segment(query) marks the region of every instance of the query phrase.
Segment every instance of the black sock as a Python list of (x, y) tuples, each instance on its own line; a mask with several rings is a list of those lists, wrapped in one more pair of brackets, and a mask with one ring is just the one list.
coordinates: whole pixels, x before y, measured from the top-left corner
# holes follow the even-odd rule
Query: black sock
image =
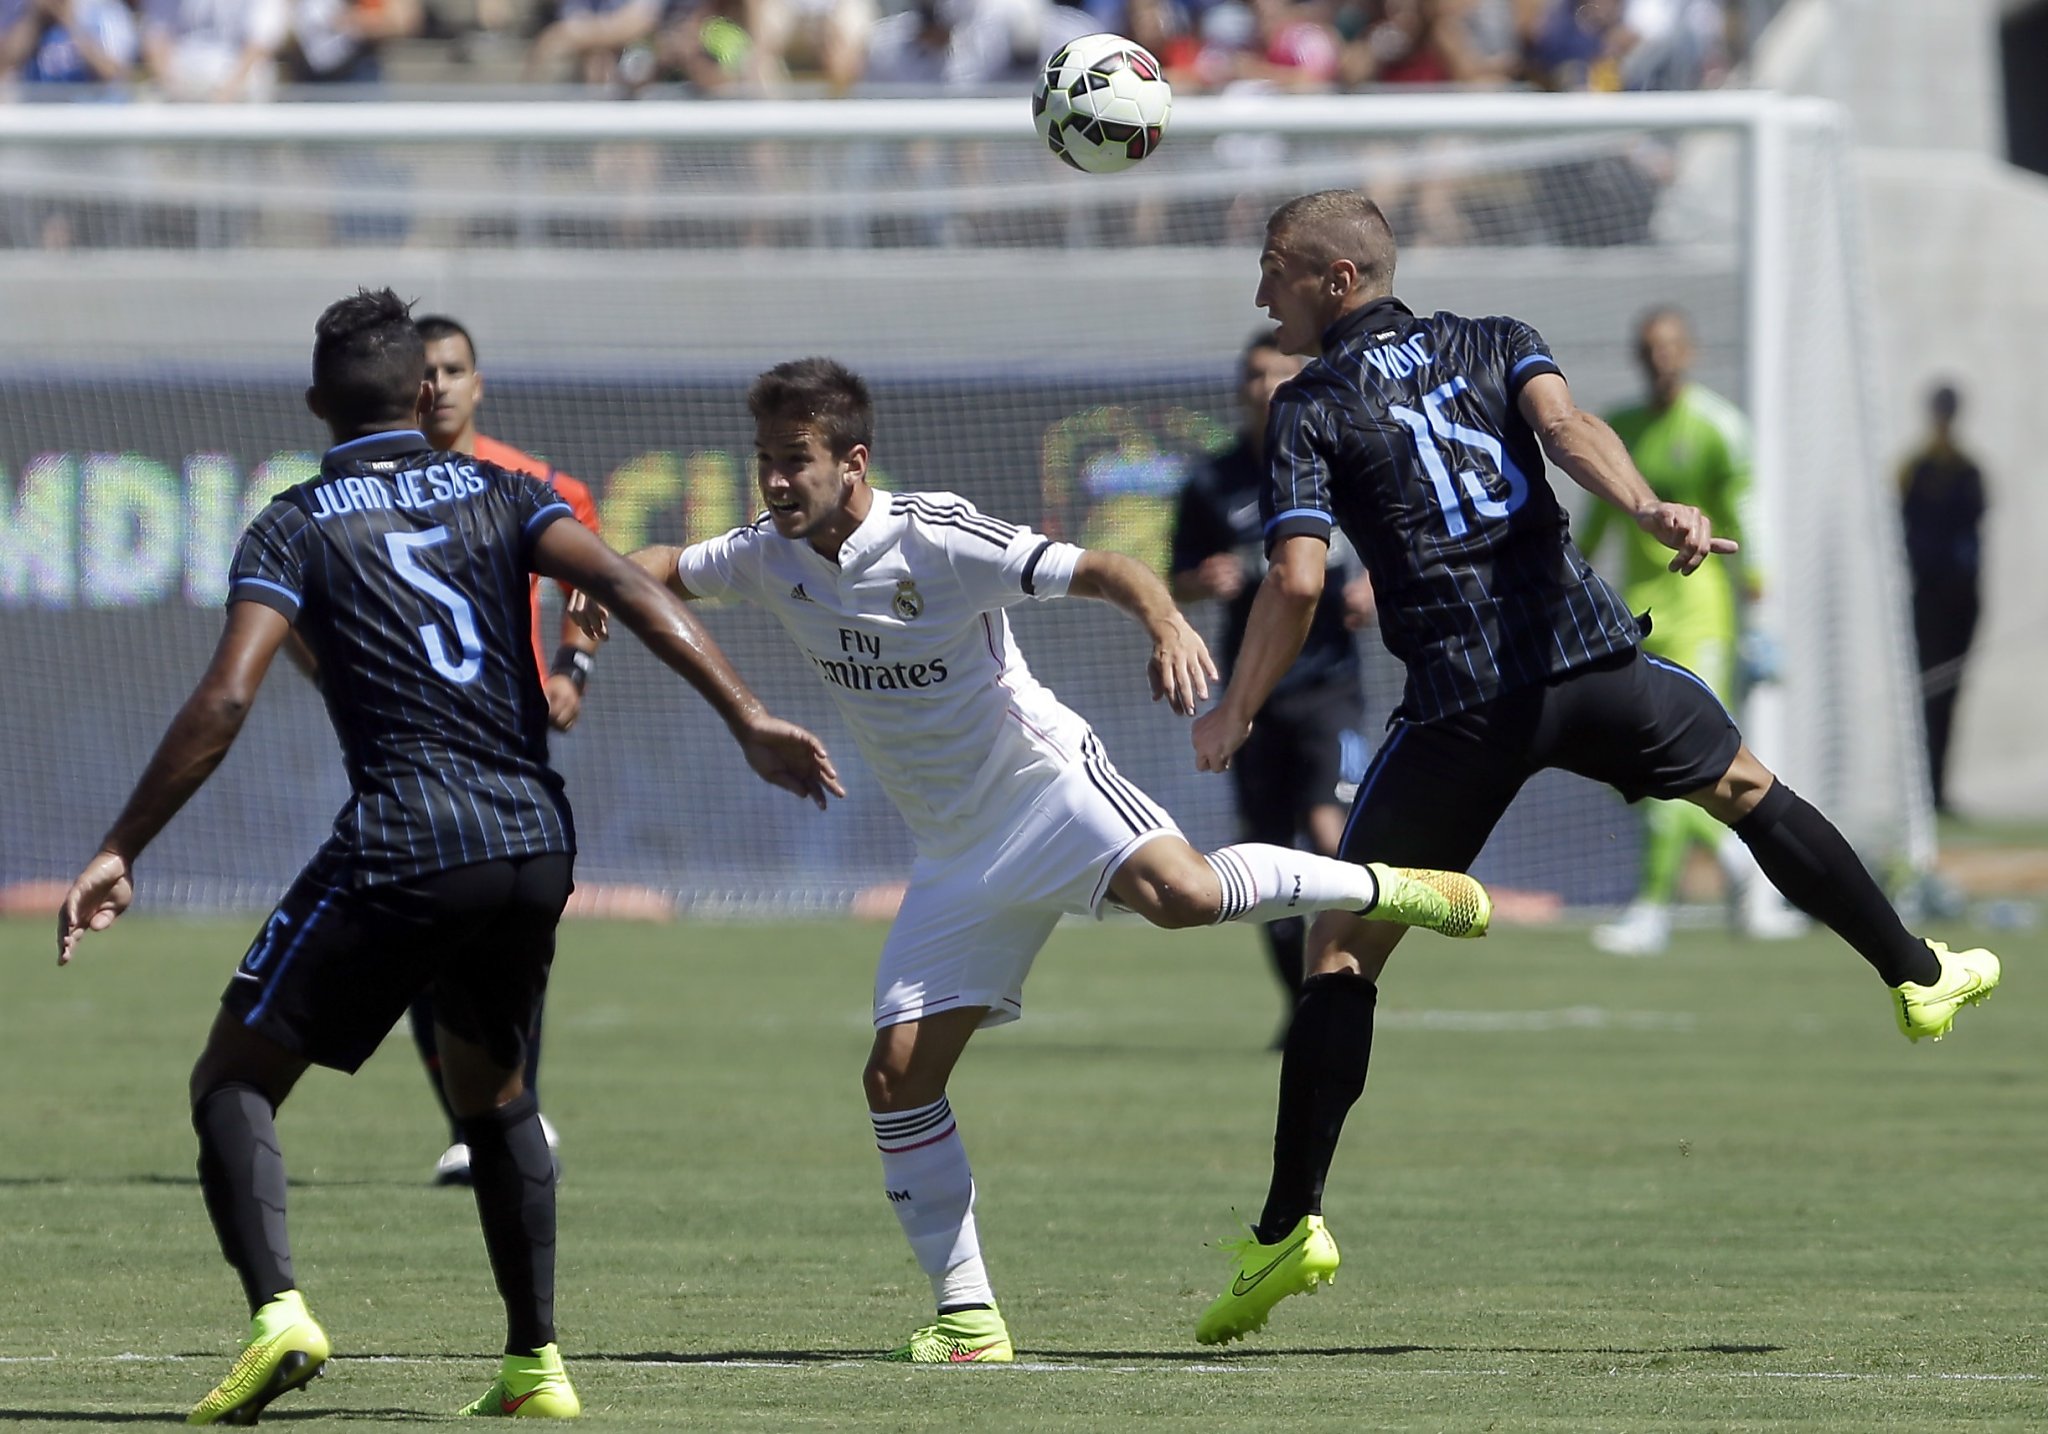
[(1305, 1215), (1320, 1213), (1323, 1187), (1347, 1113), (1363, 1092), (1371, 1050), (1377, 986), (1361, 975), (1330, 972), (1307, 979), (1284, 1046), (1272, 1181), (1257, 1233), (1261, 1243), (1272, 1243), (1290, 1231)]
[(1305, 942), (1307, 924), (1305, 918), (1295, 917), (1266, 924), (1263, 929), (1269, 955), (1275, 974), (1288, 994), (1288, 1006), (1291, 1011), (1302, 991)]
[(1908, 981), (1931, 985), (1940, 979), (1939, 961), (1925, 942), (1911, 934), (1845, 839), (1823, 814), (1779, 781), (1733, 830), (1752, 851), (1760, 869), (1778, 891), (1801, 910), (1831, 928), (1869, 962), (1888, 986)]
[(524, 1093), (504, 1107), (460, 1122), (460, 1136), (470, 1149), (473, 1187), (489, 1259), (507, 1314), (506, 1354), (530, 1354), (555, 1341), (554, 1308), (556, 1213), (553, 1165), (538, 1119), (538, 1104), (530, 1093)]
[(451, 1134), (451, 1143), (460, 1143), (462, 1139), (458, 1122), (443, 1086), (432, 1002), (429, 997), (420, 996), (408, 1010), (409, 1025), (413, 1039), (436, 1099), (446, 1118)]
[(205, 1202), (225, 1258), (241, 1278), (252, 1315), (280, 1293), (296, 1287), (286, 1226), (286, 1178), (271, 1105), (265, 1094), (245, 1083), (227, 1083), (207, 1093), (193, 1109), (193, 1124), (201, 1145), (198, 1172)]

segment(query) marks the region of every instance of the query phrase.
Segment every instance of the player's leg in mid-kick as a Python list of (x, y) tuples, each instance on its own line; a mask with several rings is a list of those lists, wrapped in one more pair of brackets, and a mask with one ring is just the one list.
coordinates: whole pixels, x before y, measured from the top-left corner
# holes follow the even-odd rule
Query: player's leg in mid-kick
[(1775, 777), (1744, 745), (1716, 783), (1690, 793), (1687, 799), (1730, 827), (1751, 851), (1760, 871), (1789, 902), (1834, 931), (1869, 963), (1890, 990), (1896, 1024), (1908, 1040), (1939, 1039), (1949, 1033), (1960, 1010), (1987, 999), (2002, 977), (1999, 957), (1984, 948), (1956, 951), (1910, 932), (1844, 837), (1828, 818)]
[(1491, 904), (1480, 884), (1462, 873), (1355, 862), (1267, 843), (1238, 843), (1204, 855), (1176, 832), (1154, 836), (1122, 862), (1108, 886), (1111, 897), (1157, 927), (1179, 929), (1234, 921), (1260, 923), (1323, 912), (1346, 912), (1368, 921), (1420, 927), (1458, 938), (1483, 936), (1490, 922)]
[(1870, 964), (1890, 991), (1895, 1018), (1902, 1033), (1914, 1041), (1947, 1035), (1959, 1010), (1987, 998), (2000, 980), (1999, 958), (1984, 949), (1955, 952), (1910, 933), (1852, 847), (1826, 816), (1777, 779), (1744, 745), (1734, 722), (1707, 684), (1689, 670), (1651, 654), (1637, 654), (1631, 661), (1602, 664), (1553, 687), (1544, 725), (1534, 746), (1540, 760), (1613, 785), (1627, 797), (1683, 797), (1731, 827), (1773, 886), (1791, 903), (1835, 932)]

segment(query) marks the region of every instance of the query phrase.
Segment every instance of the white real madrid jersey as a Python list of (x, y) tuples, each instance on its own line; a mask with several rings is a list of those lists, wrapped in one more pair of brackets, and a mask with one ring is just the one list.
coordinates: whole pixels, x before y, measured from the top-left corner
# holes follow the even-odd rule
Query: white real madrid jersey
[(802, 540), (783, 539), (765, 520), (684, 549), (677, 564), (680, 581), (702, 598), (731, 593), (766, 608), (781, 622), (827, 686), (863, 754), (927, 857), (957, 851), (1012, 815), (1063, 766), (1079, 761), (1088, 725), (1034, 678), (1014, 642), (1004, 608), (1026, 600), (1065, 595), (1082, 549), (983, 514), (964, 498), (944, 492), (897, 494), (875, 489), (871, 510), (832, 562)]

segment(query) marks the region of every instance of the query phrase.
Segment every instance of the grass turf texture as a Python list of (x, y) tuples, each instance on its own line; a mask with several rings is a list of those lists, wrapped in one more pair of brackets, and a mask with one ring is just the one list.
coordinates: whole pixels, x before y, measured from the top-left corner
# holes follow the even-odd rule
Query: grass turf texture
[[(982, 1187), (983, 1240), (1025, 1368), (907, 1369), (860, 1362), (929, 1317), (929, 1295), (886, 1208), (859, 1091), (875, 925), (567, 927), (557, 966), (542, 1090), (564, 1139), (559, 1313), (563, 1344), (589, 1414), (611, 1427), (769, 1430), (1234, 1429), (1639, 1431), (2037, 1429), (2048, 1423), (2040, 1201), (2045, 1078), (2029, 984), (2044, 938), (2002, 933), (2006, 988), (1938, 1047), (1905, 1043), (1868, 968), (1826, 937), (1762, 946), (1682, 933), (1667, 960), (1612, 961), (1571, 932), (1505, 932), (1475, 947), (1416, 937), (1389, 971), (1369, 1094), (1352, 1119), (1326, 1208), (1346, 1259), (1335, 1289), (1281, 1305), (1268, 1332), (1222, 1352), (1196, 1348), (1189, 1332), (1228, 1268), (1203, 1242), (1258, 1211), (1278, 1064), (1264, 1049), (1279, 1011), (1252, 934), (1067, 924), (1039, 962), (1022, 1024), (981, 1036), (951, 1090)], [(57, 970), (47, 921), (0, 922), (11, 978), (0, 1059), (0, 1427), (176, 1421), (225, 1369), (246, 1324), (201, 1208), (183, 1085), (219, 990), (255, 925), (134, 917)], [(402, 1031), (354, 1081), (314, 1070), (282, 1113), (299, 1278), (337, 1347), (328, 1376), (265, 1415), (355, 1428), (445, 1418), (490, 1381), (503, 1331), (467, 1193), (427, 1185), (444, 1136)]]

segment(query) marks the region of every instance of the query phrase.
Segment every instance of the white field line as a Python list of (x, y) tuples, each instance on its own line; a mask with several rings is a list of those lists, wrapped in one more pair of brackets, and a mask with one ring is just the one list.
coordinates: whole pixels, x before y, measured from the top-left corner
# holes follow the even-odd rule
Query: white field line
[[(1854, 1382), (1959, 1382), (2027, 1384), (2048, 1381), (2048, 1375), (1952, 1371), (1890, 1373), (1871, 1371), (1694, 1370), (1610, 1368), (1600, 1373), (1581, 1377), (1641, 1379), (1764, 1379)], [(650, 1358), (588, 1360), (588, 1364), (642, 1368), (785, 1371), (872, 1368), (879, 1362), (871, 1359), (817, 1360), (736, 1359), (708, 1360)], [(126, 1353), (102, 1356), (0, 1355), (0, 1366), (31, 1364), (151, 1363), (156, 1364), (213, 1363), (226, 1356)], [(1007, 1366), (985, 1367), (1024, 1373), (1130, 1374), (1156, 1369), (1159, 1365), (1102, 1365), (1086, 1363), (1020, 1361)], [(1385, 1365), (1369, 1371), (1391, 1377), (1462, 1378), (1518, 1378), (1531, 1372), (1499, 1368), (1402, 1368)], [(337, 1357), (341, 1364), (443, 1365), (465, 1361), (463, 1356), (377, 1356)], [(1181, 1373), (1246, 1375), (1265, 1372), (1273, 1366), (1263, 1363), (1181, 1365)]]

